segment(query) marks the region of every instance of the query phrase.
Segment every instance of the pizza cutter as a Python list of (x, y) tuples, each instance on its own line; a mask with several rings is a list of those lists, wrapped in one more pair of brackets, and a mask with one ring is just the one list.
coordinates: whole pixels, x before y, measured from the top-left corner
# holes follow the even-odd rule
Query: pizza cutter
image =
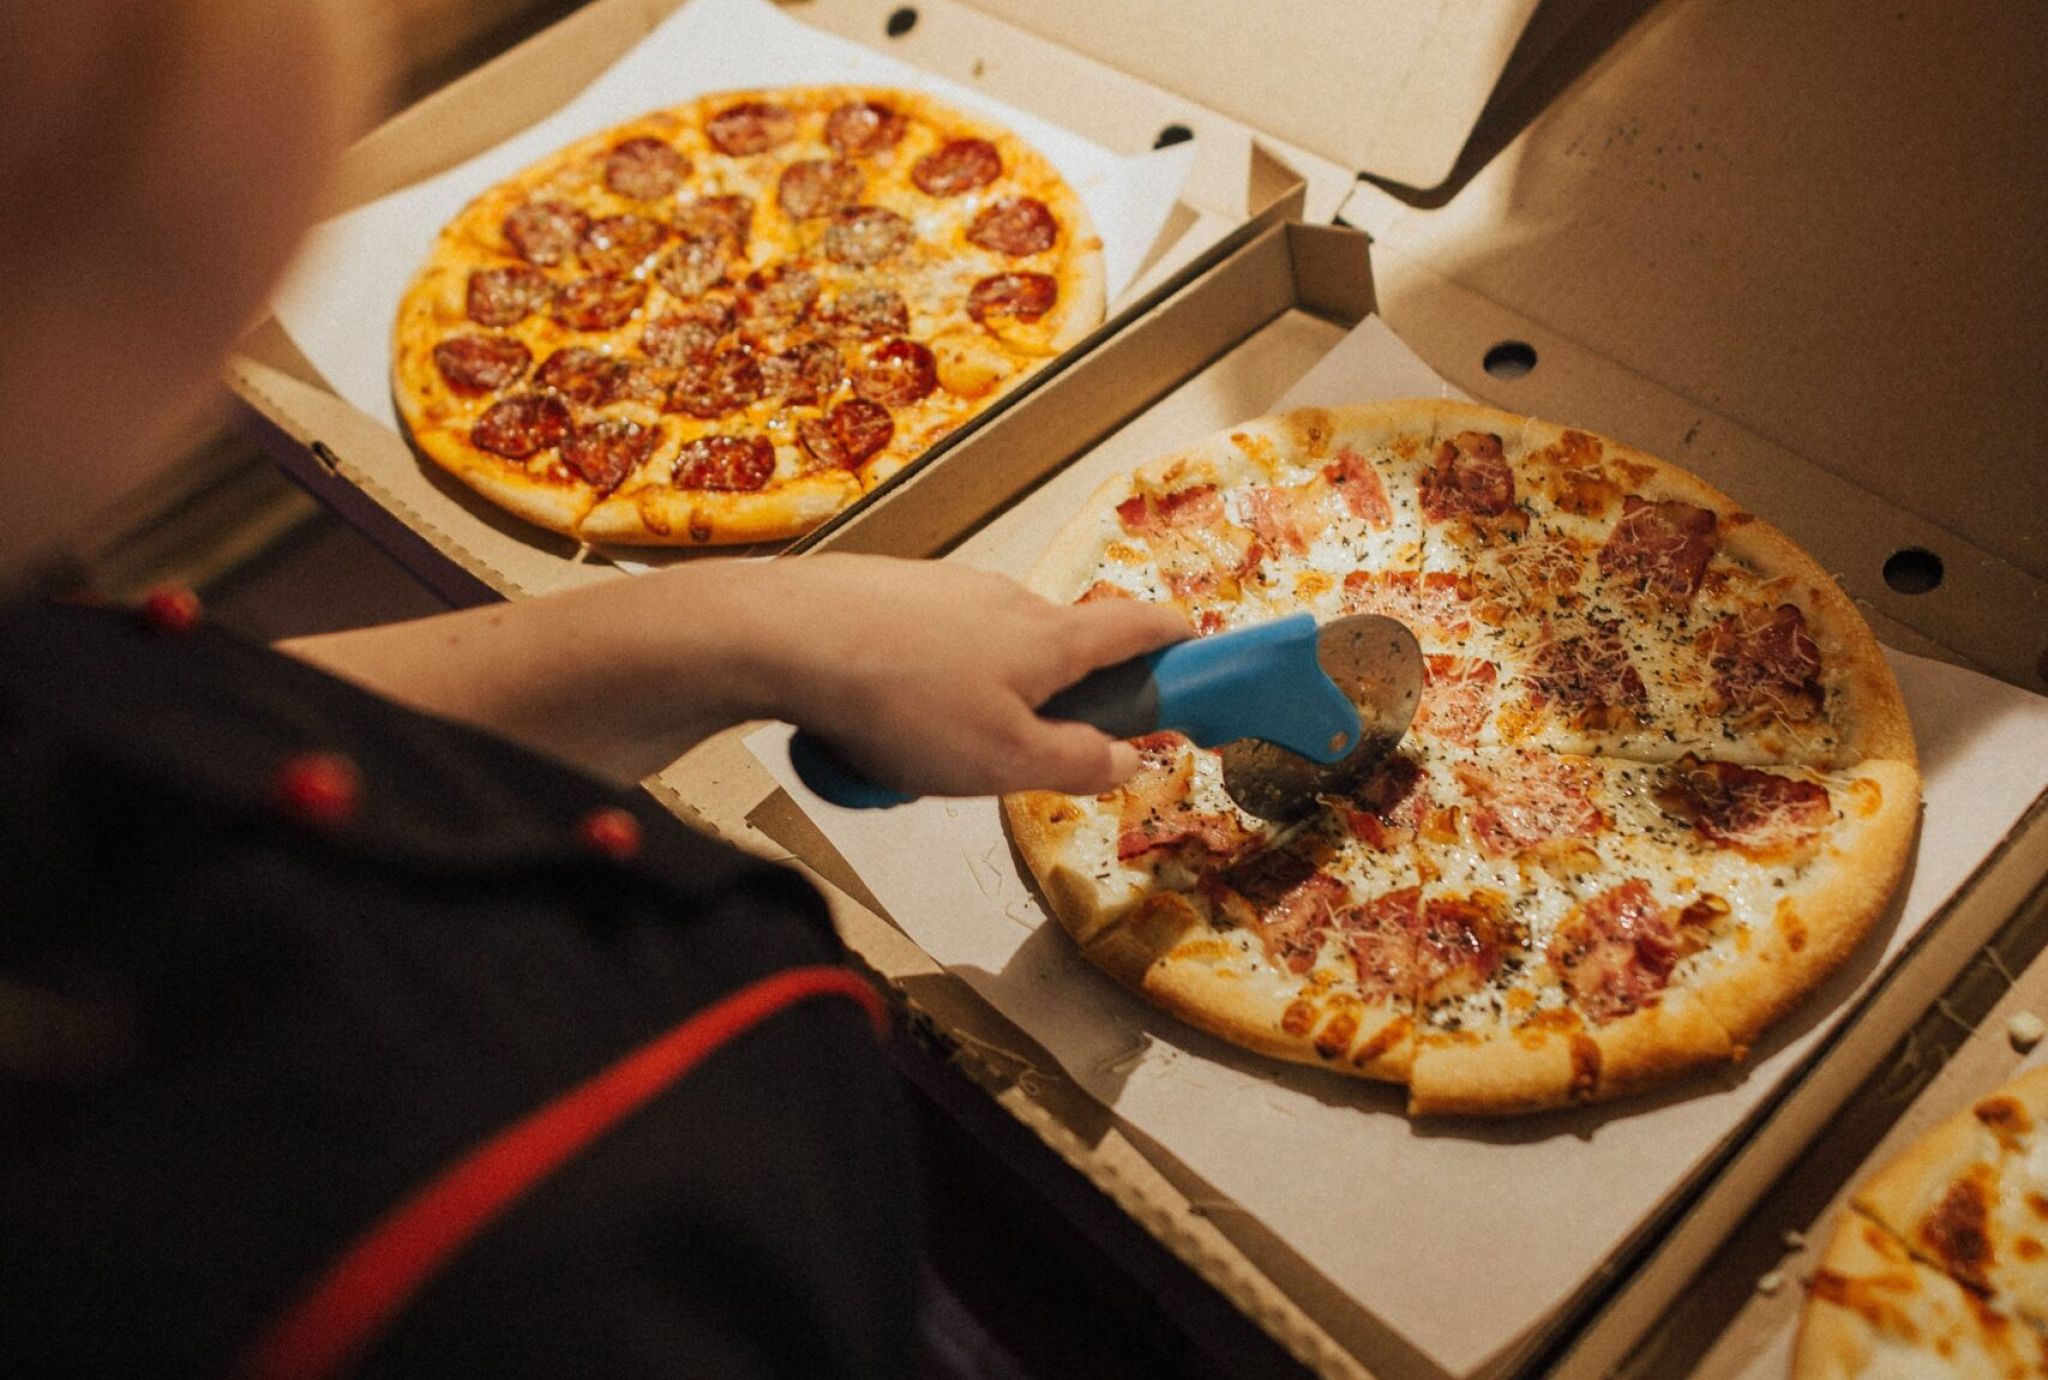
[[(1308, 812), (1318, 795), (1341, 791), (1387, 755), (1405, 734), (1420, 697), (1423, 659), (1412, 633), (1392, 618), (1361, 613), (1319, 625), (1304, 612), (1268, 623), (1180, 643), (1091, 673), (1039, 707), (1042, 717), (1087, 722), (1116, 737), (1131, 738), (1169, 728), (1221, 753), (1224, 788), (1245, 811), (1264, 819), (1283, 822)], [(791, 764), (809, 789), (838, 805), (878, 809), (914, 798), (858, 776), (819, 738), (800, 730), (790, 741)]]

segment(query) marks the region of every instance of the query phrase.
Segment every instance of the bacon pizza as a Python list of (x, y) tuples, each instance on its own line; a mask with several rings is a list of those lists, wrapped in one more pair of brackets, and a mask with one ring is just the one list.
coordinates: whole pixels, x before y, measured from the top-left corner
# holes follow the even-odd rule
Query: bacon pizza
[(795, 537), (831, 516), (980, 412), (1101, 321), (1104, 297), (1100, 245), (1081, 201), (1046, 159), (1009, 132), (916, 92), (853, 86), (718, 93), (596, 133), (526, 168), (471, 202), (442, 232), (398, 309), (392, 378), (399, 411), (419, 451), (484, 496), (534, 524), (592, 541), (648, 545), (722, 544)]
[(1761, 1034), (1842, 961), (1882, 912), (1906, 864), (1919, 815), (1915, 744), (1891, 673), (1865, 624), (1832, 580), (1784, 536), (1679, 468), (1588, 433), (1468, 405), (1427, 401), (1293, 413), (1256, 421), (1110, 482), (1066, 526), (1032, 577), (1038, 591), (1061, 601), (1126, 598), (1173, 602), (1203, 634), (1296, 612), (1389, 614), (1413, 629), (1425, 654), (1425, 687), (1409, 739), (1370, 776), (1298, 823), (1271, 825), (1238, 810), (1222, 790), (1218, 757), (1166, 732), (1139, 741), (1145, 766), (1127, 786), (1093, 799), (1030, 792), (1004, 800), (1006, 823), (1053, 914), (1094, 961), (1144, 996), (1199, 1027), (1266, 1054), (1407, 1085), (1415, 1112), (1490, 1113), (1615, 1097), (1742, 1056)]

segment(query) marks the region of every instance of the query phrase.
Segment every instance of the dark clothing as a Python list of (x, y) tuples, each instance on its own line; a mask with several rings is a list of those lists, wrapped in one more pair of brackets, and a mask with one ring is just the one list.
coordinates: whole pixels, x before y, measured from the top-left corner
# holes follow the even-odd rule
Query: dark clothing
[[(640, 793), (622, 793), (487, 735), (397, 708), (301, 664), (217, 630), (166, 631), (126, 612), (33, 604), (0, 614), (0, 1333), (12, 1374), (222, 1373), (373, 1222), (465, 1152), (735, 989), (785, 968), (838, 960), (821, 902), (802, 882), (684, 829)], [(739, 1035), (513, 1205), (435, 1274), (360, 1356), (355, 1374), (816, 1376), (894, 1374), (909, 1367), (918, 1274), (915, 1166), (896, 1088), (862, 1007), (841, 997), (797, 1002)], [(345, 756), (360, 776), (352, 815), (329, 823), (279, 801), (283, 765), (310, 752)], [(636, 857), (615, 861), (578, 833), (590, 811), (629, 809), (645, 835)], [(47, 995), (82, 1022), (45, 1020)]]

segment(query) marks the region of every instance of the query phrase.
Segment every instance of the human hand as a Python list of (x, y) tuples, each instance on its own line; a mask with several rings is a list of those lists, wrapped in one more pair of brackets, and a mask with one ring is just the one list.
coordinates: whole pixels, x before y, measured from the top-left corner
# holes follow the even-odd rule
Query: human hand
[(777, 565), (762, 574), (775, 589), (776, 614), (762, 649), (778, 669), (766, 679), (775, 716), (791, 720), (831, 744), (850, 765), (882, 784), (919, 794), (974, 795), (1037, 787), (1079, 794), (1103, 791), (1126, 779), (1139, 766), (1136, 749), (1084, 724), (1043, 720), (1035, 708), (1090, 671), (1189, 637), (1186, 620), (1170, 608), (1122, 599), (1069, 607), (1050, 603), (1008, 578), (957, 564), (823, 555)]

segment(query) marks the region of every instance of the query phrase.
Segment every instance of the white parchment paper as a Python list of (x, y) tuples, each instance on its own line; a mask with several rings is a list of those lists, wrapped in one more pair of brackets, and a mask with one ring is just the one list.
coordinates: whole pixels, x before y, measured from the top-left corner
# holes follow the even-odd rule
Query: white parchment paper
[(439, 231), (471, 199), (523, 167), (579, 137), (647, 112), (718, 90), (769, 85), (860, 83), (915, 88), (989, 117), (1032, 144), (1060, 170), (1086, 205), (1104, 245), (1106, 286), (1112, 309), (1166, 222), (1194, 157), (1190, 143), (1140, 155), (1118, 156), (1045, 120), (846, 39), (810, 28), (759, 0), (693, 0), (670, 16), (570, 103), (505, 142), (445, 172), (336, 217), (319, 226), (271, 304), (275, 315), (301, 351), (341, 397), (366, 414), (399, 429), (389, 385), (391, 327), (400, 299)]
[[(1040, 1042), (1077, 1083), (1172, 1151), (1428, 1357), (1453, 1374), (1475, 1370), (1545, 1319), (1766, 1098), (2048, 786), (2048, 699), (1924, 658), (1889, 651), (1920, 741), (1926, 806), (1916, 865), (1879, 929), (1843, 969), (1722, 1080), (1696, 1080), (1661, 1094), (1608, 1106), (1500, 1122), (1410, 1122), (1400, 1092), (1261, 1060), (1184, 1027), (1128, 994), (1081, 957), (1015, 869), (993, 800), (924, 800), (884, 812), (845, 811), (811, 796), (788, 769), (783, 726), (752, 734), (747, 744), (861, 876), (897, 924), (929, 953)], [(1368, 320), (1299, 382), (1284, 406), (1434, 394), (1450, 390), (1376, 320)], [(1023, 506), (1002, 521), (1031, 519)]]

